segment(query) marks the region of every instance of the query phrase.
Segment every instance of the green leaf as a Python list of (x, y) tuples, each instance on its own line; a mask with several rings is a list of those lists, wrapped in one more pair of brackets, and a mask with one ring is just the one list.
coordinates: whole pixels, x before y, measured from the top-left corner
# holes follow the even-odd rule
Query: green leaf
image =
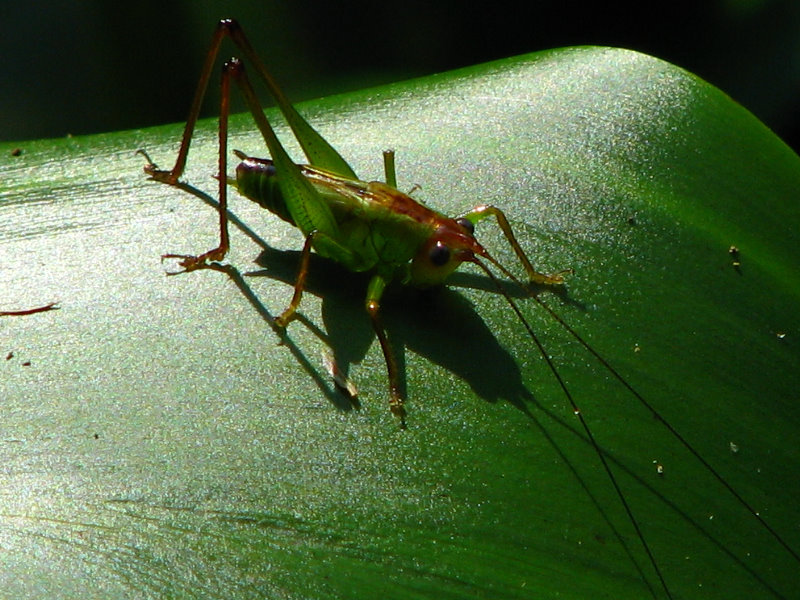
[[(384, 317), (394, 345), (406, 348), (401, 363), (408, 400), (408, 430), (402, 432), (388, 410), (385, 366), (362, 307), (367, 279), (316, 259), (298, 320), (282, 341), (269, 323), (289, 303), (303, 235), (243, 198), (230, 199), (241, 226), (233, 228), (230, 269), (166, 277), (160, 254), (203, 252), (217, 244), (215, 211), (195, 196), (146, 179), (138, 147), (169, 167), (182, 127), (174, 127), (17, 144), (1, 146), (0, 309), (23, 308), (58, 300), (61, 310), (2, 321), (2, 494), (0, 498), (0, 581), (8, 596), (358, 598), (637, 598), (665, 596), (608, 479), (551, 373), (504, 300), (480, 272), (456, 274), (450, 287), (425, 294), (397, 287), (387, 291)], [(534, 265), (544, 271), (575, 268), (563, 294), (545, 290), (540, 296), (616, 367), (795, 550), (800, 546), (800, 453), (794, 440), (800, 423), (799, 158), (742, 107), (708, 84), (669, 64), (622, 49), (579, 48), (546, 52), (303, 105), (300, 110), (366, 180), (382, 178), (381, 150), (397, 150), (399, 185), (442, 212), (458, 214), (482, 202), (505, 209)], [(794, 596), (798, 564), (645, 409), (533, 301), (515, 293), (524, 315), (544, 342), (610, 462), (674, 598), (761, 598)], [(186, 182), (215, 195), (215, 123), (202, 123), (190, 155)], [(351, 409), (322, 366), (327, 344), (358, 389), (361, 409)], [(231, 146), (256, 156), (264, 151), (248, 117), (234, 118)], [(483, 222), (477, 235), (503, 262), (516, 268), (513, 254), (490, 222)]]

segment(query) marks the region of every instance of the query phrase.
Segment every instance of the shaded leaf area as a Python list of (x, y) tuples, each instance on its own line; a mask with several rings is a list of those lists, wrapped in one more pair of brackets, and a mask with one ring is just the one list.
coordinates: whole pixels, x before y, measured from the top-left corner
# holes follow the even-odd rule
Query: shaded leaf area
[[(289, 301), (302, 241), (299, 233), (244, 199), (233, 198), (233, 247), (227, 267), (167, 278), (161, 253), (203, 251), (215, 245), (215, 124), (201, 125), (185, 176), (195, 195), (146, 180), (138, 147), (166, 167), (177, 145), (180, 126), (87, 137), (0, 146), (0, 270), (3, 311), (58, 302), (61, 310), (2, 320), (2, 486), (0, 490), (0, 582), (9, 595), (104, 597), (131, 595), (231, 597), (643, 598), (665, 596), (594, 452), (533, 343), (486, 276), (465, 268), (445, 289), (422, 292), (394, 287), (385, 298), (385, 321), (398, 352), (409, 406), (409, 430), (401, 431), (388, 411), (385, 366), (363, 310), (366, 280), (324, 260), (314, 260), (301, 318), (281, 338), (269, 323)], [(576, 269), (564, 291), (541, 290), (541, 297), (617, 368), (760, 513), (795, 550), (800, 544), (797, 502), (800, 460), (793, 436), (800, 424), (797, 394), (800, 362), (798, 157), (742, 107), (692, 75), (652, 58), (619, 49), (577, 48), (542, 53), (302, 105), (304, 112), (365, 179), (381, 178), (380, 150), (396, 149), (400, 186), (442, 212), (458, 214), (481, 202), (504, 207), (535, 265), (542, 270)], [(798, 564), (663, 427), (519, 287), (508, 290), (544, 343), (613, 467), (674, 598), (793, 597)], [(231, 146), (257, 156), (264, 148), (246, 116), (234, 119)], [(329, 355), (358, 387), (359, 409), (337, 390), (323, 365)], [(480, 223), (479, 237), (507, 265), (515, 258), (491, 223)]]

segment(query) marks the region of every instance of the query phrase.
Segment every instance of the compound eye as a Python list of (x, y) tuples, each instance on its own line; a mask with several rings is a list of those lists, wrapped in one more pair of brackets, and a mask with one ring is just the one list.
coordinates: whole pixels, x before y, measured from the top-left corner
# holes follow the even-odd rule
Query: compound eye
[(443, 242), (439, 241), (431, 249), (429, 253), (429, 259), (434, 266), (440, 267), (446, 265), (450, 259), (450, 250)]
[(465, 229), (470, 235), (474, 235), (474, 224), (470, 221), (464, 217), (456, 218), (456, 223)]

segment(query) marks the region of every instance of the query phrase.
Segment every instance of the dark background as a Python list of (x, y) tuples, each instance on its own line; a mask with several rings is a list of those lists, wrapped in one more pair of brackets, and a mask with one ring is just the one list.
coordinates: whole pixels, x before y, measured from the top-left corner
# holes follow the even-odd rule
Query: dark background
[[(800, 117), (795, 109), (800, 98), (800, 0), (709, 0), (660, 2), (634, 1), (461, 3), (448, 1), (359, 2), (241, 1), (234, 2), (141, 0), (131, 4), (100, 0), (81, 2), (3, 2), (0, 13), (0, 140), (8, 141), (129, 129), (184, 120), (201, 63), (216, 21), (222, 16), (237, 16), (293, 101), (414, 77), (551, 47), (592, 44), (618, 46), (639, 50), (682, 66), (708, 80), (745, 105), (795, 148), (800, 147)], [(212, 100), (204, 114), (215, 114)]]

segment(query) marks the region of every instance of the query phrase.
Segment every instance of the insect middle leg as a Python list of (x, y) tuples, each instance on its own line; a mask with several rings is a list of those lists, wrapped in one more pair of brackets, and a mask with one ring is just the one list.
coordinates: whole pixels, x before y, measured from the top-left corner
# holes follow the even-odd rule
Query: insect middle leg
[[(365, 307), (370, 317), (374, 332), (379, 341), (386, 365), (388, 374), (390, 411), (400, 419), (401, 427), (406, 428), (404, 401), (399, 382), (399, 373), (394, 352), (388, 339), (380, 314), (380, 300), (386, 286), (385, 278), (375, 274), (368, 285)], [(321, 232), (313, 232), (306, 237), (302, 252), (300, 268), (295, 283), (293, 296), (288, 307), (274, 321), (278, 327), (285, 328), (294, 319), (302, 298), (308, 273), (311, 249), (317, 243), (325, 255), (337, 255), (337, 260), (354, 271), (362, 270), (356, 255)]]
[(275, 318), (274, 323), (279, 327), (285, 329), (288, 325), (295, 317), (298, 306), (299, 307), (305, 287), (309, 266), (310, 256), (315, 233), (313, 232), (307, 236), (301, 254), (301, 262), (297, 278), (295, 282), (294, 291), (292, 298), (289, 305), (279, 316)]

